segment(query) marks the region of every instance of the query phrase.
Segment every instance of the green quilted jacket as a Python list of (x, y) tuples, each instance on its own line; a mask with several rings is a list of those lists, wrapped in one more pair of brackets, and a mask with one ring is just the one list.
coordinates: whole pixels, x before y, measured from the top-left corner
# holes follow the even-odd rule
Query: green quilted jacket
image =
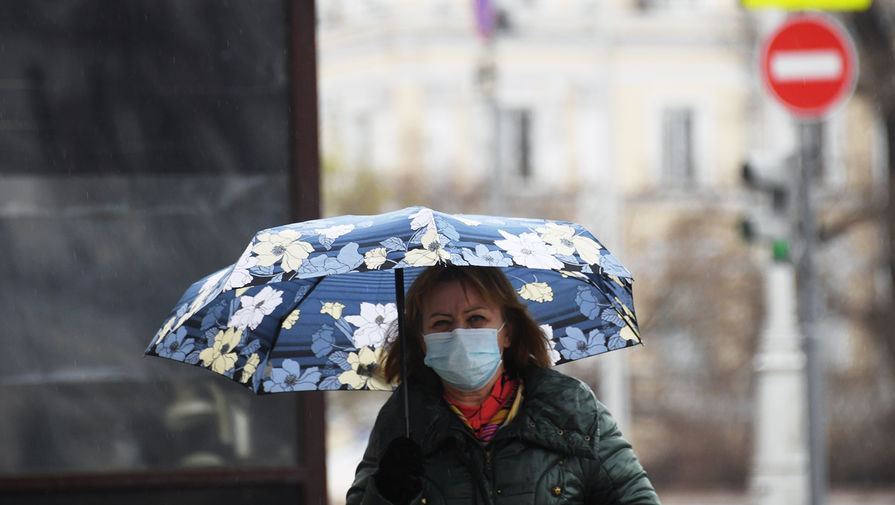
[[(500, 429), (489, 444), (483, 447), (444, 402), (437, 377), (433, 372), (410, 384), (411, 437), (421, 446), (424, 463), (423, 491), (412, 503), (427, 505), (479, 504), (496, 505), (542, 504), (635, 505), (659, 504), (659, 499), (638, 460), (608, 411), (583, 382), (550, 369), (531, 368), (523, 373), (523, 401), (516, 417)], [(355, 480), (347, 494), (347, 505), (377, 505), (390, 503), (378, 493), (373, 476), (377, 469), (379, 458), (392, 439), (404, 435), (403, 392), (400, 387), (380, 410), (364, 456), (357, 469)]]

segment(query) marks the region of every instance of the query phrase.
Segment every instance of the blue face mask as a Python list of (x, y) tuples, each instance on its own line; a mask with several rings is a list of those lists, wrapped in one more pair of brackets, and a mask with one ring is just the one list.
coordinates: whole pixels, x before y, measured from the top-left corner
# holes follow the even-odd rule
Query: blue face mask
[(466, 392), (476, 391), (484, 387), (495, 374), (501, 362), (501, 352), (498, 342), (498, 334), (503, 327), (498, 328), (457, 328), (450, 332), (431, 333), (423, 336), (426, 346), (425, 364), (433, 369), (441, 379), (456, 389)]

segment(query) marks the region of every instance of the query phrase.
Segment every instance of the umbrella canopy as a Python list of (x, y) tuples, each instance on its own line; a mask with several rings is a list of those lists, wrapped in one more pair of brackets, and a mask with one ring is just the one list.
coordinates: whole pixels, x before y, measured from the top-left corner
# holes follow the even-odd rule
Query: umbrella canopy
[(633, 308), (631, 275), (584, 227), (573, 223), (549, 220), (471, 215), (449, 215), (418, 206), (398, 211), (374, 216), (344, 216), (274, 227), (257, 233), (237, 262), (191, 285), (149, 345), (145, 353), (208, 368), (245, 385), (257, 393), (305, 390), (392, 389), (375, 371), (383, 352), (387, 332), (395, 323), (403, 296), (396, 296), (396, 277), (409, 285), (423, 268), (434, 265), (481, 266), (501, 268), (549, 339), (549, 353), (554, 365), (641, 343)]

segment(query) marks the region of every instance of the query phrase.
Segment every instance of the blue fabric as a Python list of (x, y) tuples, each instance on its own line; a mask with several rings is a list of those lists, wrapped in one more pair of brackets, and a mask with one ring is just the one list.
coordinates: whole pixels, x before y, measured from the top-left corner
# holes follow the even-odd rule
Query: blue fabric
[(641, 343), (633, 307), (631, 274), (584, 228), (574, 223), (520, 218), (445, 214), (422, 207), (416, 207), (374, 216), (343, 216), (275, 227), (257, 233), (237, 262), (191, 285), (149, 345), (145, 353), (202, 366), (240, 382), (258, 393), (302, 390), (391, 389), (375, 371), (387, 332), (397, 316), (394, 269), (402, 269), (408, 287), (423, 268), (437, 264), (492, 266), (503, 270), (551, 341), (549, 352), (554, 365)]
[(449, 332), (439, 332), (423, 335), (426, 346), (425, 364), (431, 368), (447, 383), (459, 390), (468, 392), (480, 390), (494, 377), (501, 362), (501, 350), (498, 343), (498, 334), (503, 325), (499, 328), (456, 328)]

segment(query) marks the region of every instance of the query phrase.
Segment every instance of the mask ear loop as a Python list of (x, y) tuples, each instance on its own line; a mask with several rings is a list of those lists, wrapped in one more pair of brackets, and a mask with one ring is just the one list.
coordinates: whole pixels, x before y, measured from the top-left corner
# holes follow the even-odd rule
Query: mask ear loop
[(498, 329), (497, 328), (496, 335), (498, 338), (499, 340), (499, 335), (506, 325), (506, 321), (504, 319), (504, 321)]

